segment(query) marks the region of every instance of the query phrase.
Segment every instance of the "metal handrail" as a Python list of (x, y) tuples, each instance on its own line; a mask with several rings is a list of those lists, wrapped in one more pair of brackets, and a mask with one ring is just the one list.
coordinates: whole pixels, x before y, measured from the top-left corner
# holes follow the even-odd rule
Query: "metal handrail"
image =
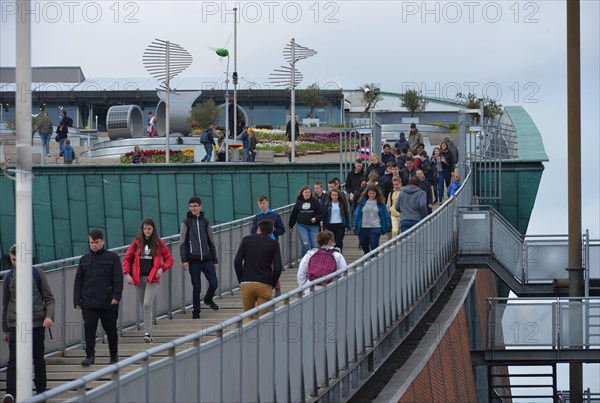
[[(42, 394), (35, 396), (27, 401), (34, 402), (41, 402), (72, 390), (78, 390), (85, 394), (85, 385), (108, 375), (114, 376), (127, 366), (141, 361), (146, 362), (151, 357), (163, 352), (171, 351), (170, 356), (175, 356), (177, 348), (189, 342), (199, 343), (202, 338), (209, 335), (217, 334), (221, 341), (230, 334), (224, 331), (233, 326), (235, 332), (243, 332), (252, 326), (243, 325), (244, 319), (253, 318), (257, 320), (254, 324), (258, 325), (272, 318), (277, 307), (283, 304), (280, 309), (289, 309), (292, 299), (297, 299), (301, 305), (306, 297), (304, 291), (309, 289), (314, 291), (316, 287), (331, 279), (333, 282), (325, 286), (325, 290), (334, 292), (338, 281), (347, 276), (356, 275), (367, 269), (367, 266), (403, 244), (412, 240), (417, 234), (428, 230), (430, 226), (435, 230), (433, 226), (437, 218), (446, 217), (466, 197), (470, 198), (471, 186), (464, 186), (470, 183), (470, 172), (457, 194), (416, 226), (379, 246), (376, 250), (372, 251), (351, 264), (344, 270), (339, 270), (321, 279), (309, 282), (272, 300), (218, 324), (156, 347), (150, 349), (76, 380), (67, 383)], [(411, 291), (411, 297), (405, 306), (415, 309), (415, 303), (421, 298), (422, 292), (416, 285)], [(451, 222), (451, 230), (454, 234), (457, 230), (455, 222)], [(257, 316), (265, 309), (271, 312), (263, 317)], [(89, 392), (98, 391), (111, 385), (103, 385)], [(130, 375), (125, 375), (118, 383), (126, 382)], [(420, 288), (427, 288), (433, 284), (420, 284)], [(437, 281), (437, 277), (433, 276), (430, 281)], [(402, 315), (409, 314), (402, 311)], [(135, 376), (136, 371), (130, 373)], [(441, 264), (445, 267), (445, 261)]]
[[(535, 297), (509, 298), (491, 297), (487, 299), (488, 311), (488, 317), (491, 321), (488, 325), (488, 350), (503, 350), (507, 347), (520, 347), (525, 346), (546, 347), (555, 350), (571, 349), (575, 347), (595, 350), (600, 349), (600, 344), (591, 342), (590, 338), (600, 338), (600, 333), (590, 332), (590, 322), (589, 310), (597, 311), (596, 318), (600, 313), (600, 298), (594, 297), (561, 297), (543, 298)], [(497, 319), (496, 312), (497, 306), (509, 306), (513, 309), (527, 309), (527, 312), (535, 314), (531, 309), (532, 306), (547, 306), (553, 312), (551, 324), (548, 329), (540, 329), (539, 334), (550, 331), (552, 343), (532, 344), (525, 341), (510, 343), (504, 342), (505, 336), (498, 345), (496, 340), (497, 328), (497, 320), (504, 320), (504, 315)], [(575, 312), (577, 321), (580, 321), (581, 339), (581, 344), (569, 342), (565, 346), (565, 339), (562, 335), (571, 331), (575, 325), (569, 321), (566, 329), (561, 328), (564, 323), (563, 317), (574, 314), (569, 309), (565, 312), (564, 306), (582, 307), (586, 312)], [(540, 326), (534, 319), (526, 324), (531, 327)], [(514, 324), (512, 324), (508, 329), (514, 331)], [(540, 318), (545, 317), (541, 312)], [(504, 330), (501, 324), (499, 329)], [(536, 336), (537, 331), (531, 335)]]

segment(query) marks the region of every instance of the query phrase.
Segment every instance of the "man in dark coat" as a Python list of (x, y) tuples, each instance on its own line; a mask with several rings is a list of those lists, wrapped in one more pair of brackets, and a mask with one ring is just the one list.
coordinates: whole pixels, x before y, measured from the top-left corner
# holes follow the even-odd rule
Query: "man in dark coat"
[(101, 230), (95, 229), (90, 232), (88, 237), (90, 252), (81, 258), (75, 277), (74, 288), (74, 305), (76, 309), (81, 309), (84, 322), (84, 326), (86, 346), (86, 358), (80, 363), (84, 366), (89, 366), (95, 364), (95, 348), (98, 320), (102, 321), (102, 326), (107, 335), (110, 355), (110, 364), (118, 363), (118, 343), (117, 322), (119, 305), (123, 289), (123, 272), (119, 257), (113, 252), (104, 249), (104, 236)]

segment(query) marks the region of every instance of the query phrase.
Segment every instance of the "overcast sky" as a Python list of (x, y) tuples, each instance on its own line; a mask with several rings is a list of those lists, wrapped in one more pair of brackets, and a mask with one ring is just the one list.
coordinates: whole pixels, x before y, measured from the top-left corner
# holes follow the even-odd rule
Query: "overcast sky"
[[(305, 78), (303, 84), (340, 85), (345, 89), (354, 89), (366, 82), (380, 83), (383, 91), (400, 91), (417, 83), (426, 95), (453, 98), (457, 89), (493, 98), (505, 105), (523, 105), (541, 131), (548, 158), (528, 233), (567, 233), (567, 194), (566, 11), (566, 1), (397, 2), (393, 1), (284, 2), (136, 1), (32, 1), (33, 30), (32, 62), (34, 66), (81, 66), (86, 78), (109, 77), (148, 77), (142, 63), (142, 52), (153, 39), (160, 38), (179, 44), (193, 54), (194, 62), (182, 77), (223, 77), (224, 68), (210, 47), (227, 46), (233, 54), (233, 6), (238, 6), (237, 69), (243, 86), (254, 80), (262, 88), (268, 87), (268, 74), (284, 63), (282, 50), (293, 36), (299, 44), (318, 50), (318, 55), (297, 64)], [(599, 191), (599, 69), (599, 1), (581, 1), (582, 107), (582, 136), (583, 230), (589, 228), (594, 237), (600, 238)], [(15, 2), (1, 0), (0, 66), (15, 66)]]
[[(32, 15), (35, 20), (32, 30), (32, 66), (81, 66), (86, 78), (109, 77), (146, 77), (142, 63), (143, 50), (157, 37), (179, 44), (193, 54), (194, 62), (182, 77), (222, 77), (223, 67), (211, 47), (227, 46), (233, 54), (233, 19), (232, 10), (236, 3), (239, 11), (237, 66), (242, 87), (252, 80), (262, 87), (268, 87), (267, 78), (270, 72), (283, 64), (282, 49), (293, 37), (299, 44), (318, 50), (318, 55), (297, 63), (305, 78), (303, 84), (340, 85), (345, 89), (354, 89), (366, 82), (380, 83), (382, 90), (399, 92), (417, 82), (426, 95), (453, 98), (457, 89), (494, 98), (504, 105), (522, 105), (530, 115), (541, 132), (548, 157), (528, 234), (567, 234), (567, 170), (566, 1), (476, 1), (472, 2), (372, 1), (291, 2), (269, 1), (246, 2), (172, 1), (32, 1)], [(600, 238), (599, 191), (599, 109), (600, 80), (599, 39), (600, 1), (581, 1), (582, 142), (583, 230), (589, 228), (593, 237)], [(15, 1), (0, 0), (0, 66), (15, 66)]]

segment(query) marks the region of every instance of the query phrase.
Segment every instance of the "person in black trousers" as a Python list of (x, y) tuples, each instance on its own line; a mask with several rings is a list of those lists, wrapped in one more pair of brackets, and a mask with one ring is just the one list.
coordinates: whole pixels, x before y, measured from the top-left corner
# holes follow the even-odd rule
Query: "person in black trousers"
[(84, 366), (89, 366), (95, 364), (95, 354), (96, 332), (99, 319), (107, 336), (109, 345), (110, 359), (109, 364), (118, 363), (118, 340), (117, 325), (118, 311), (123, 289), (123, 271), (119, 257), (113, 252), (104, 249), (104, 236), (101, 230), (95, 229), (90, 232), (88, 237), (90, 252), (81, 258), (75, 277), (74, 288), (74, 305), (76, 309), (81, 309), (84, 322), (86, 349), (86, 358), (80, 363)]
[[(37, 395), (46, 391), (47, 383), (46, 364), (44, 354), (45, 330), (53, 325), (55, 310), (55, 300), (43, 270), (36, 268), (32, 268), (32, 336), (32, 342), (34, 369), (34, 382)], [(9, 358), (7, 366), (6, 383), (6, 393), (2, 402), (14, 402), (16, 398), (16, 374), (17, 370), (16, 359), (16, 284), (17, 254), (17, 245), (13, 245), (9, 252), (12, 269), (4, 278), (4, 290), (2, 302), (2, 319), (3, 341), (9, 343)], [(25, 331), (20, 333), (21, 338), (29, 333)]]

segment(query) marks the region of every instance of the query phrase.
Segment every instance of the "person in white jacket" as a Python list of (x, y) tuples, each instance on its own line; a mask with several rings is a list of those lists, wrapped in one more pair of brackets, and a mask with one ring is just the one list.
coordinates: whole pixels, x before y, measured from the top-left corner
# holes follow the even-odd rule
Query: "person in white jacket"
[[(311, 259), (317, 252), (320, 249), (331, 251), (336, 263), (336, 271), (348, 268), (344, 257), (335, 246), (334, 235), (331, 231), (325, 230), (326, 231), (319, 232), (317, 236), (317, 242), (320, 248), (314, 248), (310, 250), (305, 254), (300, 263), (297, 276), (297, 280), (300, 287), (310, 281), (309, 278), (309, 263)], [(310, 292), (310, 289), (306, 289), (305, 293)]]

